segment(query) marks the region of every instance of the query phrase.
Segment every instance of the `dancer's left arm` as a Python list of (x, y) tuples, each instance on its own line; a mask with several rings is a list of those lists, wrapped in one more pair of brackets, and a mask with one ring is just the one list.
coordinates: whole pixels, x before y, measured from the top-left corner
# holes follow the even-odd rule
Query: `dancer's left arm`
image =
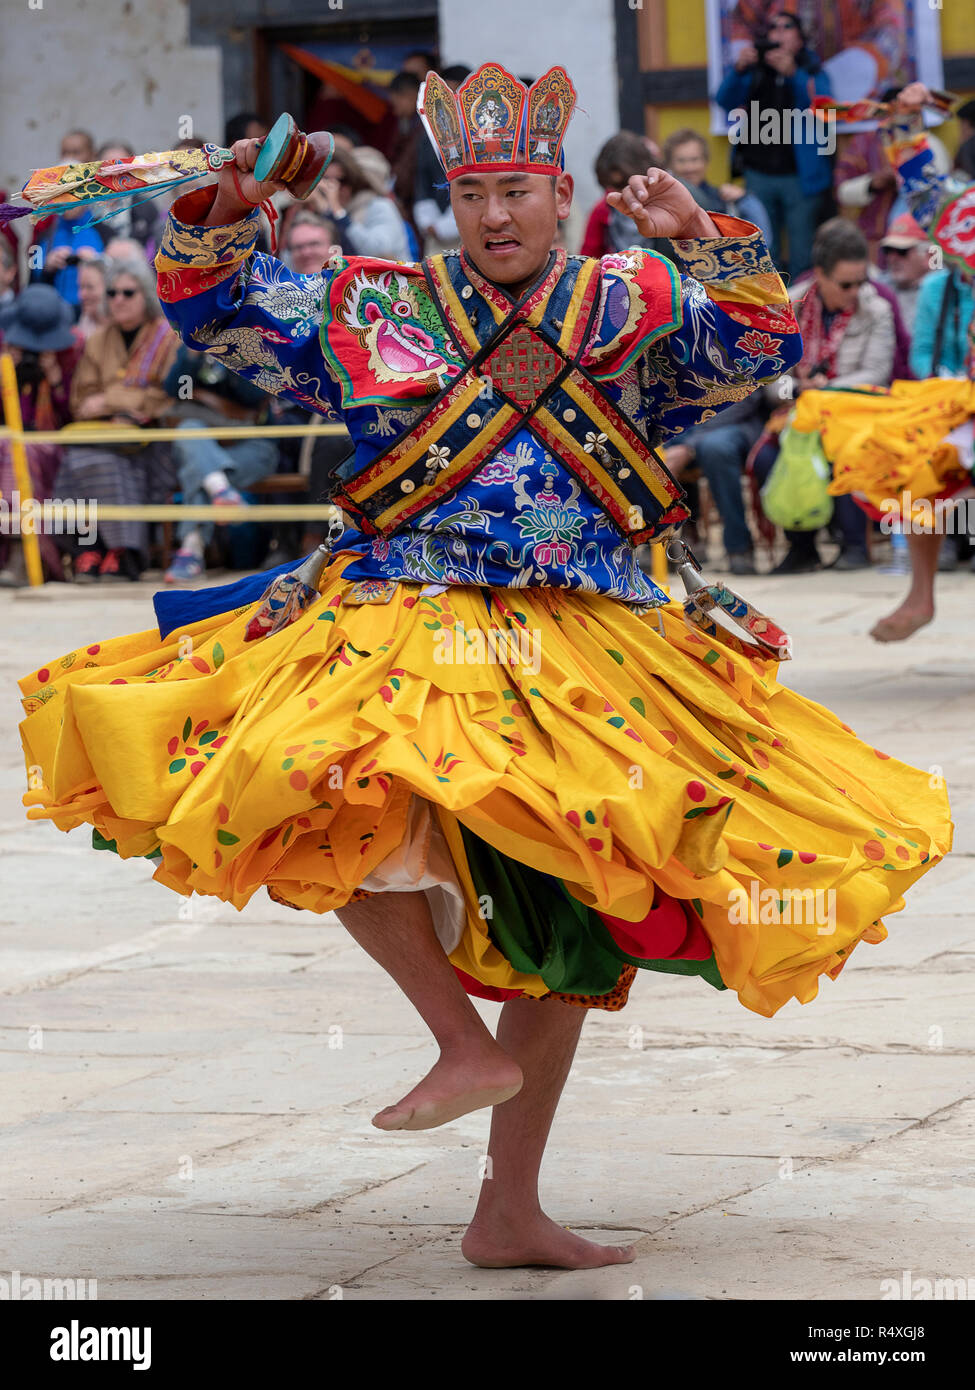
[[(636, 363), (642, 406), (636, 421), (655, 445), (714, 417), (723, 408), (750, 395), (759, 385), (775, 381), (799, 362), (802, 352), (800, 333), (788, 293), (774, 265), (761, 232), (751, 223), (728, 215), (712, 213), (710, 233), (672, 238), (673, 262), (653, 252), (634, 249), (603, 259), (604, 273), (618, 276), (628, 283), (631, 310), (644, 318), (627, 347), (626, 365)], [(621, 363), (610, 345), (597, 344), (588, 364), (598, 380), (618, 377)], [(607, 306), (614, 308), (614, 286), (606, 290)], [(603, 318), (622, 318), (619, 309)]]

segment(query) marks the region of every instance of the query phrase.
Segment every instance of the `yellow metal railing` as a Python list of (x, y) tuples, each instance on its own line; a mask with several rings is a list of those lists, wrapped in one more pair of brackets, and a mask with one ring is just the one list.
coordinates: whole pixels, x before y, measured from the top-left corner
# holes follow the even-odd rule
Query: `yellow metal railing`
[[(8, 353), (0, 353), (0, 393), (6, 426), (0, 426), (0, 441), (9, 440), (23, 523), (20, 528), (29, 583), (33, 586), (44, 584), (37, 530), (38, 517), (42, 524), (72, 518), (112, 520), (171, 521), (217, 520), (221, 522), (329, 521), (340, 512), (330, 503), (295, 503), (251, 504), (240, 506), (166, 503), (121, 506), (77, 499), (34, 501), (25, 447), (26, 443), (69, 445), (154, 443), (216, 438), (226, 443), (249, 438), (300, 438), (346, 434), (344, 425), (311, 423), (301, 425), (160, 427), (68, 426), (56, 431), (24, 431), (14, 364)], [(668, 572), (664, 545), (652, 545), (652, 580), (667, 590)]]

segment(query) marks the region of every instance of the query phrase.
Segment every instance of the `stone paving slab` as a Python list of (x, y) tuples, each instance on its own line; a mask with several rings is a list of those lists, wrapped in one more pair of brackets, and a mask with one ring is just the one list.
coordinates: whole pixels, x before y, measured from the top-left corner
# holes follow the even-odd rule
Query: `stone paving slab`
[(91, 852), (84, 830), (67, 837), (22, 819), (16, 676), (77, 645), (149, 626), (151, 585), (0, 593), (5, 638), (0, 660), (0, 1192), (0, 1272), (98, 1278), (100, 1299), (772, 1299), (880, 1298), (883, 1278), (969, 1276), (972, 1249), (975, 1092), (975, 649), (962, 642), (975, 596), (975, 576), (963, 572), (939, 578), (940, 619), (903, 647), (880, 647), (865, 636), (873, 621), (901, 595), (904, 581), (870, 571), (851, 578), (825, 573), (800, 582), (748, 579), (747, 596), (793, 632), (797, 656), (781, 679), (832, 708), (870, 743), (947, 778), (956, 826), (955, 854), (912, 890), (906, 911), (888, 917), (889, 941), (857, 950), (837, 982), (823, 982), (819, 999), (764, 1019), (697, 981), (641, 974), (624, 1013), (591, 1015), (556, 1123), (541, 1185), (551, 1215), (602, 1242), (639, 1242), (634, 1265), (589, 1273), (472, 1270), (460, 1255), (460, 1238), (476, 1197), (490, 1117), (476, 1113), (431, 1133), (381, 1135), (368, 1117), (414, 1082), (437, 1054), (414, 1010), (332, 918), (297, 914), (257, 894), (242, 912), (196, 899), (185, 902), (151, 881), (152, 865)]

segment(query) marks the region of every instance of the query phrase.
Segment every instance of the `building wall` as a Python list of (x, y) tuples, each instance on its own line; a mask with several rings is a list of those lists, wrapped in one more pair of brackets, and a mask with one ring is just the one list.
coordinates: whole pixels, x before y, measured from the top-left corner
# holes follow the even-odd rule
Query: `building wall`
[(583, 4), (554, 0), (495, 0), (476, 6), (469, 0), (440, 0), (440, 51), (445, 64), (463, 62), (474, 68), (486, 60), (497, 60), (518, 76), (536, 77), (556, 63), (565, 67), (578, 93), (578, 106), (572, 118), (565, 143), (567, 170), (573, 175), (576, 187), (573, 214), (565, 237), (573, 251), (581, 239), (585, 216), (602, 195), (593, 172), (593, 162), (600, 145), (619, 128), (613, 0), (588, 0)]
[[(32, 169), (58, 163), (61, 134), (74, 126), (89, 129), (97, 143), (122, 138), (139, 153), (169, 149), (186, 133), (222, 141), (223, 108), (219, 49), (188, 45), (187, 5), (181, 0), (74, 0), (66, 5), (54, 0), (0, 0), (0, 26), (4, 35), (0, 58), (0, 187), (16, 196)], [(186, 131), (185, 117), (192, 121), (192, 131)]]

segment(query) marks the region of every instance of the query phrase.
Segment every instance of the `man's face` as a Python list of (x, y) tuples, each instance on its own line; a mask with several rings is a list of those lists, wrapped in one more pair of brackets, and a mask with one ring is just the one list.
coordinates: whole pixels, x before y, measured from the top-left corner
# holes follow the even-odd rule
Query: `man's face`
[(817, 266), (815, 274), (821, 298), (827, 310), (831, 312), (846, 312), (857, 308), (859, 291), (868, 278), (866, 260), (852, 261), (839, 261), (829, 273)]
[(299, 274), (310, 275), (319, 273), (330, 257), (331, 243), (326, 229), (303, 223), (293, 229), (288, 240), (288, 249), (294, 270)]
[(908, 248), (885, 248), (886, 262), (893, 284), (899, 288), (907, 288), (919, 283), (930, 268), (927, 243), (916, 243)]
[(416, 107), (419, 89), (411, 86), (402, 90), (391, 92), (389, 96), (389, 101), (396, 116), (401, 119), (410, 118), (416, 113)]
[(412, 73), (422, 82), (425, 78), (430, 69), (425, 60), (419, 55), (411, 55), (403, 60), (400, 70)]
[(768, 36), (771, 42), (784, 52), (794, 55), (798, 53), (802, 46), (802, 41), (793, 21), (787, 16), (781, 15), (773, 18), (768, 27)]
[(549, 175), (509, 172), (463, 175), (450, 182), (451, 205), (465, 252), (480, 272), (487, 278), (499, 284), (515, 286), (533, 279), (546, 263), (559, 220), (567, 216), (571, 205), (572, 177), (561, 173), (555, 181)]
[(670, 171), (677, 177), (697, 185), (704, 181), (707, 169), (708, 159), (703, 146), (698, 141), (693, 140), (677, 146), (672, 153)]
[(65, 163), (90, 162), (94, 160), (95, 154), (91, 144), (81, 132), (71, 132), (63, 137), (60, 150), (61, 162)]

